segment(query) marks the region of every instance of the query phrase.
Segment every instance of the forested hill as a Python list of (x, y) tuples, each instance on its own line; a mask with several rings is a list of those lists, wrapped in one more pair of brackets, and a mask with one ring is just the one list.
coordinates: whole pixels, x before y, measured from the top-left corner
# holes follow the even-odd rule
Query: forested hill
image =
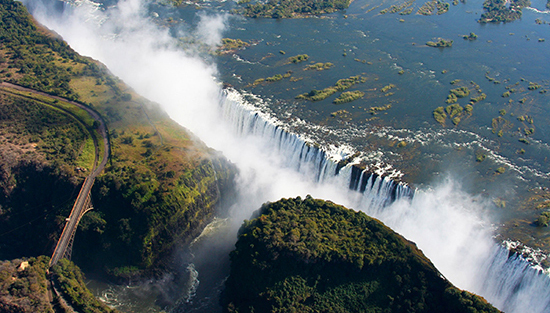
[(93, 210), (84, 216), (77, 231), (72, 259), (79, 265), (123, 277), (155, 272), (165, 266), (175, 248), (197, 236), (213, 217), (226, 189), (231, 187), (235, 169), (221, 154), (207, 147), (185, 129), (174, 122), (155, 104), (142, 98), (96, 61), (79, 55), (57, 36), (37, 24), (20, 2), (9, 0), (0, 0), (0, 80), (62, 97), (67, 101), (30, 92), (23, 92), (2, 84), (0, 93), (0, 260), (51, 254), (83, 180), (94, 166), (96, 125), (85, 111), (70, 104), (68, 100), (77, 101), (97, 111), (108, 124), (111, 158), (103, 173), (97, 178), (92, 193)]
[(378, 221), (365, 215), (325, 201), (308, 198), (283, 199), (277, 202), (264, 204), (258, 213), (258, 217), (244, 223), (240, 231), (236, 248), (231, 254), (231, 273), (226, 282), (222, 303), (227, 312), (454, 312), (499, 312), (482, 298), (468, 292), (459, 290), (444, 278), (416, 246)]

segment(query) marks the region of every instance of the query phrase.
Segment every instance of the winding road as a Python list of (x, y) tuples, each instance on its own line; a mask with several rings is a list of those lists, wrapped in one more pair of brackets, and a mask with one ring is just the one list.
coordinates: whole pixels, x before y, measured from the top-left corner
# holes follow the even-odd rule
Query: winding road
[[(98, 130), (103, 138), (104, 147), (104, 154), (101, 162), (98, 166), (99, 154), (98, 142), (94, 139), (95, 151), (95, 156), (94, 167), (89, 175), (84, 182), (60, 237), (50, 261), (50, 267), (54, 265), (64, 256), (79, 223), (80, 219), (88, 208), (91, 190), (96, 178), (104, 169), (110, 157), (110, 147), (106, 124), (100, 114), (86, 105), (57, 96), (52, 95), (42, 92), (6, 82), (1, 82), (0, 87), (4, 89), (8, 88), (23, 92), (27, 92), (66, 102), (84, 110), (99, 124)], [(32, 98), (36, 101), (40, 100)], [(69, 111), (68, 113), (72, 115)]]

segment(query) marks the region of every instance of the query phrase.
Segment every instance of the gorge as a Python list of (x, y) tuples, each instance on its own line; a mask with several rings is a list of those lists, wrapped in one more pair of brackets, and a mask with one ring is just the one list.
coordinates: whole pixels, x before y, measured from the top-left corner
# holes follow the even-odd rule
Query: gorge
[[(545, 272), (533, 266), (523, 258), (510, 252), (499, 240), (493, 239), (492, 226), (496, 219), (489, 208), (493, 203), (490, 199), (464, 191), (461, 185), (451, 174), (415, 189), (394, 179), (400, 177), (399, 171), (386, 164), (362, 166), (360, 160), (352, 157), (355, 151), (350, 144), (320, 144), (306, 134), (297, 133), (290, 129), (283, 119), (276, 117), (262, 103), (264, 99), (239, 90), (224, 88), (216, 80), (218, 73), (212, 60), (207, 57), (205, 62), (193, 46), (183, 49), (168, 31), (152, 23), (145, 3), (135, 0), (128, 0), (101, 9), (99, 4), (87, 2), (64, 3), (61, 13), (58, 5), (34, 1), (24, 2), (39, 21), (57, 32), (78, 52), (99, 60), (140, 94), (160, 104), (175, 121), (190, 129), (209, 145), (223, 152), (240, 170), (237, 180), (238, 196), (236, 202), (229, 210), (231, 229), (225, 237), (228, 246), (234, 244), (235, 234), (240, 224), (265, 202), (287, 197), (311, 195), (316, 198), (326, 199), (366, 213), (378, 219), (416, 244), (432, 261), (441, 273), (455, 285), (481, 295), (501, 310), (508, 312), (547, 312), (550, 308), (550, 280)], [(207, 45), (215, 46), (220, 40), (230, 16), (199, 13), (195, 36)], [(293, 123), (322, 132), (323, 130), (304, 120), (294, 119)]]

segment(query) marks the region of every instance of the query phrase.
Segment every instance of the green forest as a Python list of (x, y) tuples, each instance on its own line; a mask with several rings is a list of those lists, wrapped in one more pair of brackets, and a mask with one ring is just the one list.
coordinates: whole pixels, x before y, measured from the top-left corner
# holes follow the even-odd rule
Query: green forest
[[(98, 112), (108, 124), (111, 158), (103, 173), (97, 178), (92, 191), (93, 210), (84, 216), (77, 231), (72, 259), (88, 270), (96, 270), (117, 277), (128, 277), (134, 275), (153, 275), (169, 265), (174, 247), (193, 239), (212, 218), (221, 200), (222, 191), (230, 187), (236, 169), (221, 154), (207, 147), (186, 130), (170, 119), (159, 107), (136, 94), (98, 62), (78, 55), (63, 40), (36, 23), (19, 1), (0, 0), (0, 80), (79, 102)], [(46, 96), (29, 95), (4, 86), (0, 91), (0, 174), (2, 178), (0, 189), (0, 258), (10, 259), (51, 254), (84, 178), (89, 174), (94, 161), (93, 122), (87, 113), (66, 102)]]
[(222, 301), (226, 312), (458, 312), (499, 312), (482, 298), (456, 288), (442, 276), (416, 246), (377, 220), (327, 201), (313, 199), (309, 196), (305, 198), (285, 199), (263, 205), (254, 219), (245, 222), (240, 230), (236, 248), (231, 254), (231, 271), (226, 283)]
[[(295, 97), (297, 99), (312, 101), (320, 101), (325, 99), (338, 92), (346, 90), (358, 83), (365, 83), (367, 79), (359, 75), (355, 76), (352, 76), (348, 78), (340, 79), (336, 82), (334, 86), (327, 87), (321, 90), (312, 90), (308, 93), (301, 94)], [(346, 94), (342, 99), (350, 99), (350, 101), (355, 100), (350, 98), (356, 97), (358, 98), (364, 95), (357, 97), (358, 93), (353, 96), (348, 95), (350, 94)], [(343, 101), (339, 100), (336, 102)]]
[(35, 312), (54, 313), (53, 309), (47, 297), (47, 287), (46, 272), (48, 268), (49, 257), (42, 256), (37, 258), (31, 258), (26, 260), (18, 259), (11, 261), (0, 261), (0, 311), (9, 313), (14, 312), (21, 312), (28, 313)]
[(109, 308), (109, 307), (95, 298), (91, 292), (86, 287), (84, 274), (81, 271), (74, 263), (66, 259), (61, 259), (59, 263), (52, 267), (52, 275), (54, 283), (59, 286), (60, 291), (63, 295), (63, 299), (69, 302), (70, 306), (79, 312), (86, 313), (114, 313), (119, 311)]
[(38, 29), (22, 4), (9, 0), (0, 0), (0, 40), (1, 44), (0, 63), (0, 78), (15, 83), (38, 90), (65, 97), (72, 100), (78, 99), (78, 95), (69, 85), (72, 75), (79, 71), (83, 74), (93, 73), (97, 70), (92, 62), (80, 56), (75, 52), (61, 39)]

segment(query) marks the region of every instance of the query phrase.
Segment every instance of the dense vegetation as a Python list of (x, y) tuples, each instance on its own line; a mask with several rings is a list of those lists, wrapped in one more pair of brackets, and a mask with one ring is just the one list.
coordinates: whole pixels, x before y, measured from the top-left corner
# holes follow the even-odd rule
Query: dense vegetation
[(484, 13), (481, 16), (479, 22), (482, 23), (493, 22), (491, 23), (511, 22), (522, 17), (522, 9), (531, 5), (531, 0), (513, 0), (509, 1), (501, 0), (485, 0), (483, 4)]
[(459, 290), (446, 281), (416, 246), (397, 234), (377, 220), (329, 202), (308, 198), (285, 199), (262, 206), (255, 219), (245, 222), (240, 231), (236, 248), (231, 254), (231, 272), (226, 284), (222, 300), (225, 310), (231, 312), (458, 312), (499, 312), (481, 298), (465, 291)]
[(248, 86), (255, 87), (261, 84), (266, 83), (271, 83), (280, 81), (284, 79), (284, 78), (288, 78), (292, 76), (292, 71), (288, 71), (284, 74), (276, 74), (272, 76), (264, 78), (260, 78), (256, 79), (253, 83), (248, 85)]
[(86, 173), (77, 169), (91, 169), (94, 154), (93, 141), (90, 149), (88, 145), (91, 140), (86, 128), (71, 116), (37, 101), (0, 91), (0, 205), (2, 209), (0, 213), (0, 258), (11, 259), (22, 256), (35, 256), (49, 252), (48, 247), (53, 244), (63, 220), (62, 216), (67, 216), (78, 191), (77, 186), (77, 179)]
[(459, 88), (451, 89), (446, 101), (446, 103), (451, 104), (456, 103), (458, 100), (458, 98), (462, 98), (466, 97), (470, 94), (470, 90), (466, 87), (457, 87)]
[(53, 278), (56, 286), (62, 294), (63, 298), (67, 301), (71, 307), (82, 313), (104, 313), (117, 312), (96, 299), (90, 291), (88, 290), (84, 281), (84, 276), (80, 269), (73, 263), (65, 259), (61, 259), (58, 263), (52, 267)]
[(0, 261), (0, 311), (6, 313), (31, 313), (40, 312), (47, 313), (54, 312), (47, 295), (47, 285), (46, 272), (48, 268), (49, 257), (41, 256), (37, 258), (31, 258), (27, 260), (16, 259), (12, 261)]
[(95, 150), (93, 144), (94, 140), (99, 140), (101, 136), (97, 132), (97, 123), (83, 110), (72, 105), (72, 110), (66, 109), (68, 103), (56, 99), (48, 101), (28, 96), (21, 92), (5, 89), (0, 91), (0, 140), (4, 145), (1, 151), (14, 150), (16, 154), (34, 155), (39, 154), (44, 155), (45, 159), (69, 172), (75, 175), (74, 168), (78, 166), (89, 169), (93, 168), (94, 154)]
[(222, 38), (222, 41), (221, 46), (218, 47), (217, 52), (221, 54), (229, 53), (234, 51), (237, 50), (243, 49), (250, 46), (250, 43), (243, 41), (240, 39)]
[(471, 33), (468, 35), (463, 35), (463, 39), (471, 41), (477, 40), (478, 36), (473, 32), (469, 32)]
[[(6, 313), (32, 313), (67, 312), (71, 308), (83, 313), (90, 313), (117, 312), (97, 300), (86, 287), (83, 274), (78, 267), (66, 259), (62, 259), (51, 271), (51, 275), (47, 273), (50, 258), (44, 255), (27, 259), (15, 259), (11, 261), (0, 261), (0, 311)], [(49, 285), (49, 280), (53, 278), (55, 289), (62, 294), (66, 304), (57, 297)], [(52, 294), (53, 298), (51, 303), (48, 293)]]
[(359, 99), (365, 95), (365, 93), (360, 91), (346, 91), (348, 92), (343, 92), (340, 96), (333, 101), (334, 104), (341, 104), (351, 102), (355, 100)]
[(335, 65), (334, 64), (330, 62), (325, 62), (327, 63), (316, 63), (305, 67), (304, 70), (319, 70), (317, 71), (326, 70), (331, 68)]
[(340, 10), (346, 9), (349, 5), (351, 1), (349, 0), (271, 0), (264, 3), (258, 2), (254, 3), (250, 3), (250, 0), (242, 0), (238, 3), (246, 6), (242, 9), (242, 13), (246, 16), (256, 18), (260, 17), (269, 18), (289, 18), (310, 15), (317, 15), (327, 13), (331, 13)]
[[(93, 200), (98, 212), (92, 212), (83, 219), (79, 234), (82, 247), (75, 251), (75, 259), (87, 266), (108, 265), (113, 275), (122, 276), (136, 274), (142, 269), (155, 268), (168, 260), (175, 247), (188, 241), (198, 235), (202, 229), (212, 218), (222, 193), (230, 178), (228, 167), (224, 160), (215, 156), (196, 158), (193, 153), (208, 153), (188, 146), (188, 155), (181, 157), (178, 146), (167, 146), (168, 151), (154, 154), (159, 158), (151, 158), (144, 164), (115, 160), (104, 175), (99, 177), (94, 188)], [(139, 146), (147, 145), (147, 140), (135, 139)]]
[(306, 61), (309, 59), (309, 55), (305, 54), (300, 54), (302, 55), (298, 55), (291, 57), (288, 58), (288, 62), (291, 63), (298, 63)]
[[(396, 5), (392, 5), (388, 8), (384, 9), (380, 11), (380, 14), (384, 14), (389, 13), (393, 14), (401, 12), (400, 15), (406, 15), (411, 14), (413, 9), (412, 6), (415, 1), (416, 0), (409, 0), (401, 4)], [(401, 11), (405, 10), (405, 13), (402, 12)]]
[(445, 121), (447, 117), (446, 113), (445, 112), (445, 108), (443, 107), (438, 107), (433, 111), (433, 115), (435, 120), (442, 125), (445, 125)]
[(389, 104), (382, 106), (378, 106), (370, 107), (368, 111), (371, 115), (374, 115), (378, 113), (379, 112), (387, 111), (387, 110), (391, 109), (392, 105), (390, 104)]
[[(463, 86), (458, 87), (449, 90), (449, 94), (445, 101), (448, 105), (445, 107), (437, 107), (433, 112), (434, 119), (443, 126), (445, 126), (447, 117), (449, 117), (453, 124), (457, 125), (465, 118), (472, 116), (474, 107), (475, 104), (486, 99), (486, 95), (477, 83), (470, 81), (469, 86), (471, 87)], [(460, 99), (468, 97), (470, 96), (468, 104), (461, 106), (458, 102)], [(450, 82), (453, 85), (463, 84), (459, 78)]]
[(94, 70), (94, 63), (80, 56), (68, 47), (66, 43), (59, 38), (38, 29), (22, 4), (11, 0), (0, 0), (0, 76), (6, 80), (39, 90), (65, 97), (74, 100), (79, 98), (69, 84), (71, 77), (77, 70), (89, 72)]
[[(171, 120), (158, 106), (142, 98), (109, 73), (101, 64), (78, 55), (61, 40), (35, 24), (21, 3), (10, 0), (0, 0), (0, 79), (76, 100), (94, 108), (104, 117), (108, 125), (111, 147), (111, 158), (103, 174), (97, 178), (92, 193), (94, 210), (83, 217), (77, 232), (72, 258), (80, 265), (88, 269), (93, 267), (117, 276), (125, 276), (161, 268), (167, 264), (175, 246), (191, 239), (211, 220), (225, 188), (229, 186), (235, 170), (221, 155), (199, 142), (186, 130)], [(85, 117), (78, 112), (61, 111), (55, 106), (63, 102), (42, 95), (41, 99), (16, 94), (12, 89), (5, 88), (0, 97), (0, 172), (2, 176), (0, 192), (0, 258), (11, 259), (21, 256), (34, 256), (51, 253), (78, 192), (80, 183), (87, 174), (94, 157), (94, 146)], [(80, 118), (74, 119), (72, 112)]]
[(417, 14), (426, 15), (432, 15), (437, 12), (437, 16), (448, 12), (450, 6), (449, 3), (440, 1), (441, 0), (432, 0), (426, 2), (421, 6), (417, 12)]

